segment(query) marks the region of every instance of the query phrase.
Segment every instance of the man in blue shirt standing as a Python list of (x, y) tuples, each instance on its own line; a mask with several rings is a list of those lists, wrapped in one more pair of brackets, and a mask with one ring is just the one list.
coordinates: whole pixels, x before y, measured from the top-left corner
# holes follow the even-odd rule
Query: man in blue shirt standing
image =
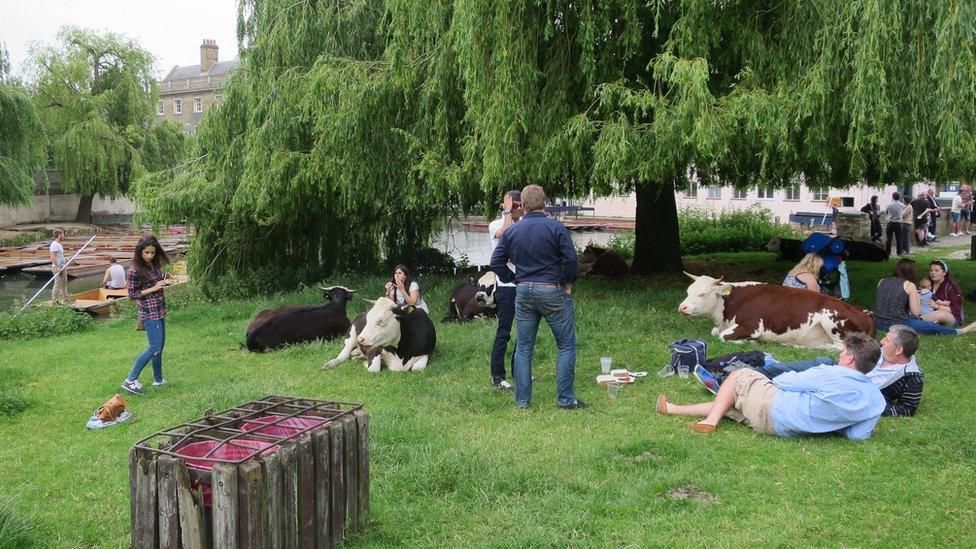
[(811, 434), (839, 433), (853, 440), (867, 439), (887, 406), (881, 392), (867, 375), (876, 365), (881, 355), (879, 342), (864, 334), (854, 333), (845, 337), (837, 365), (821, 365), (799, 372), (786, 372), (771, 380), (757, 370), (745, 369), (733, 372), (719, 390), (713, 402), (681, 406), (670, 403), (665, 395), (658, 396), (657, 411), (661, 414), (705, 416), (703, 420), (690, 424), (691, 429), (701, 433), (712, 433), (723, 416), (746, 424), (761, 433), (789, 437)]
[[(515, 394), (516, 405), (524, 410), (529, 407), (532, 389), (531, 362), (540, 321), (544, 318), (552, 331), (557, 345), (556, 373), (557, 377), (557, 406), (566, 409), (579, 409), (588, 406), (576, 397), (574, 387), (576, 351), (575, 317), (571, 292), (578, 273), (578, 258), (568, 230), (559, 222), (548, 217), (544, 212), (546, 196), (539, 185), (528, 185), (522, 190), (521, 197), (524, 214), (520, 221), (506, 230), (494, 250), (491, 260), (491, 269), (502, 282), (516, 282), (516, 348), (514, 364)], [(509, 261), (515, 265), (515, 274), (508, 268)]]

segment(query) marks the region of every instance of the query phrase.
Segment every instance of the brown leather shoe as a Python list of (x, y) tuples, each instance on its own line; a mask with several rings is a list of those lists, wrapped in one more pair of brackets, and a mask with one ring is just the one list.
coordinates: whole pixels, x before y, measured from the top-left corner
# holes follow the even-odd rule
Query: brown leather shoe
[(663, 394), (659, 394), (657, 401), (656, 410), (658, 414), (663, 415), (668, 415), (667, 406), (667, 396)]
[(694, 422), (687, 424), (693, 431), (704, 434), (708, 434), (713, 433), (716, 429), (715, 425), (706, 424), (699, 422)]

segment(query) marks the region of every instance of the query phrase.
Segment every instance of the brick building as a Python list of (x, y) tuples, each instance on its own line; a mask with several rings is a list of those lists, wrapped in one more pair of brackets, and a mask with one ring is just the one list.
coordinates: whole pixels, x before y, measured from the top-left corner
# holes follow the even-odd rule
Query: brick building
[(204, 39), (200, 47), (200, 64), (189, 66), (175, 66), (159, 83), (159, 100), (156, 107), (156, 117), (177, 122), (189, 133), (194, 133), (206, 110), (222, 101), (221, 89), (238, 65), (237, 59), (220, 62), (218, 56), (218, 46), (214, 40)]

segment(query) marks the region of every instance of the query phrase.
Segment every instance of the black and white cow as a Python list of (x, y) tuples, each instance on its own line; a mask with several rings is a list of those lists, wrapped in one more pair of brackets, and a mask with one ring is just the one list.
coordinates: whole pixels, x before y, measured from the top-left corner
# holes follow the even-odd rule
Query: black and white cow
[(494, 273), (489, 271), (480, 277), (476, 283), (473, 277), (467, 282), (457, 285), (452, 291), (448, 315), (444, 318), (443, 322), (466, 322), (477, 316), (489, 317), (497, 315), (497, 309), (494, 301), (496, 285), (496, 278)]
[(350, 326), (346, 310), (347, 303), (356, 292), (341, 286), (334, 286), (321, 289), (328, 303), (309, 306), (287, 306), (263, 310), (249, 323), (246, 333), (246, 348), (254, 352), (279, 349), (287, 345), (312, 341), (320, 339), (327, 340), (335, 339), (348, 331)]
[(367, 370), (374, 373), (379, 372), (384, 364), (392, 371), (420, 371), (425, 369), (436, 343), (436, 334), (434, 326), (426, 312), (421, 309), (413, 307), (401, 307), (388, 298), (382, 297), (373, 302), (372, 308), (366, 313), (359, 314), (354, 321), (342, 350), (336, 358), (325, 363), (322, 369), (331, 369), (351, 358), (364, 359)]

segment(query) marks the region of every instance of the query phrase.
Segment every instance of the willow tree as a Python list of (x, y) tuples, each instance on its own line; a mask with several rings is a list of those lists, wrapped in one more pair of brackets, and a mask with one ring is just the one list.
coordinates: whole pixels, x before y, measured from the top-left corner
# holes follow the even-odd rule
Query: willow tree
[(199, 274), (244, 273), (274, 280), (284, 268), (318, 274), (423, 243), (436, 229), (437, 211), (488, 207), (508, 188), (539, 182), (551, 195), (576, 197), (637, 192), (637, 233), (634, 270), (640, 273), (681, 269), (674, 189), (694, 183), (783, 186), (802, 178), (811, 187), (953, 177), (969, 172), (974, 150), (974, 8), (971, 2), (789, 0), (742, 2), (708, 0), (602, 1), (529, 0), (385, 1), (243, 0), (239, 20), (243, 62), (225, 94), (226, 102), (204, 120), (194, 161), (147, 180), (139, 195), (156, 220), (186, 219), (201, 230)]
[(116, 197), (126, 193), (132, 179), (143, 172), (140, 154), (147, 141), (151, 142), (151, 155), (161, 152), (170, 155), (166, 158), (153, 157), (150, 168), (169, 167), (180, 156), (172, 153), (172, 143), (183, 138), (175, 125), (154, 126), (155, 79), (152, 73), (153, 57), (134, 41), (113, 33), (101, 33), (73, 27), (64, 27), (59, 31), (55, 45), (35, 45), (31, 48), (29, 64), (31, 86), (35, 103), (48, 136), (53, 159), (64, 189), (81, 194), (77, 221), (90, 222), (92, 201), (95, 194)]
[(35, 187), (34, 173), (43, 167), (45, 159), (44, 148), (45, 143), (43, 129), (29, 96), (26, 90), (9, 75), (9, 58), (2, 43), (0, 43), (0, 205), (24, 205), (30, 201)]

